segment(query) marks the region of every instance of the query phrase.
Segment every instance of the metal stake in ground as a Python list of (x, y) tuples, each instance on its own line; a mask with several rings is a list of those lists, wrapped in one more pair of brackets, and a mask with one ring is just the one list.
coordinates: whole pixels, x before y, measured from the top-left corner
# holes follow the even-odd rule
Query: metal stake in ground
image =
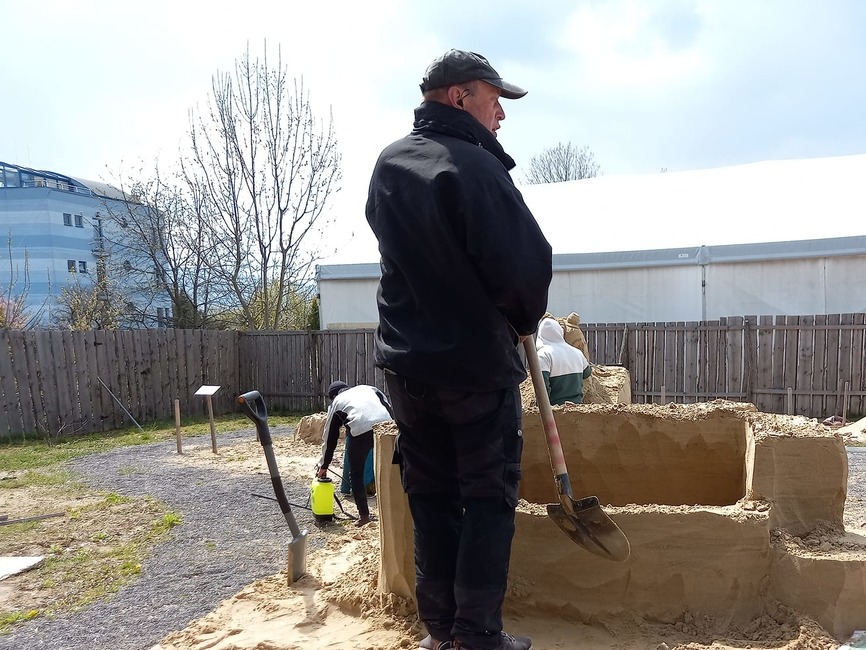
[(142, 428), (129, 411), (123, 404), (116, 396), (101, 378), (97, 374), (97, 380), (105, 389), (119, 406), (135, 425), (139, 430), (143, 432)]

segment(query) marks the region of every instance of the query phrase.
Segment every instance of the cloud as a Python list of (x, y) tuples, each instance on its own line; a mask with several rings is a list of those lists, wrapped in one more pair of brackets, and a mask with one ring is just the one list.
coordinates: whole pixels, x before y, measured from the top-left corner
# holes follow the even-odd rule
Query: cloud
[[(855, 0), (763, 0), (756, 2), (721, 0), (551, 0), (547, 2), (442, 0), (436, 4), (391, 0), (371, 4), (326, 0), (315, 3), (278, 3), (256, 0), (243, 3), (153, 0), (146, 5), (93, 0), (83, 3), (47, 0), (38, 4), (6, 3), (0, 23), (5, 100), (0, 106), (0, 158), (98, 180), (122, 162), (172, 157), (185, 136), (190, 108), (205, 107), (213, 73), (229, 71), (248, 46), (253, 56), (261, 53), (266, 40), (270, 57), (279, 50), (291, 76), (302, 77), (316, 113), (326, 118), (332, 108), (344, 163), (343, 189), (332, 203), (336, 222), (328, 241), (358, 241), (370, 237), (363, 215), (366, 186), (376, 157), (383, 147), (410, 130), (421, 74), (431, 59), (453, 46), (485, 54), (504, 77), (530, 90), (526, 98), (505, 104), (507, 117), (499, 138), (521, 167), (543, 149), (564, 141), (591, 147), (607, 175), (705, 168), (778, 158), (837, 155), (866, 152), (865, 40), (866, 2)], [(367, 241), (365, 260), (375, 259), (374, 247)]]
[(620, 2), (591, 3), (582, 5), (571, 14), (555, 37), (556, 42), (562, 51), (573, 54), (578, 75), (588, 91), (620, 94), (632, 91), (636, 85), (644, 92), (663, 89), (681, 82), (700, 73), (703, 66), (702, 54), (696, 44), (700, 21), (693, 7), (683, 2), (663, 4), (627, 0)]

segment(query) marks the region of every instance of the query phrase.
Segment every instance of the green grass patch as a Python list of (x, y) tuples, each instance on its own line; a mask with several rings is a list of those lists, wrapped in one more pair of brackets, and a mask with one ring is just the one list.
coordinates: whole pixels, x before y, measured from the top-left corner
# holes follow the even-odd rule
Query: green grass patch
[[(62, 541), (45, 547), (46, 558), (42, 565), (31, 571), (35, 586), (44, 591), (55, 592), (42, 610), (30, 609), (26, 611), (0, 611), (0, 635), (37, 616), (52, 616), (58, 613), (75, 610), (101, 600), (141, 574), (143, 563), (155, 545), (164, 539), (170, 529), (182, 523), (180, 515), (165, 508), (164, 504), (152, 498), (132, 499), (108, 492), (104, 501), (77, 509), (75, 519), (82, 519), (78, 526), (62, 534)], [(12, 535), (10, 542), (22, 535)]]
[(0, 481), (0, 489), (12, 489), (30, 486), (46, 487), (64, 485), (74, 485), (80, 482), (69, 472), (49, 467), (45, 467), (38, 470), (23, 471), (20, 475)]
[(181, 515), (172, 511), (164, 512), (160, 519), (153, 524), (152, 528), (154, 533), (161, 535), (167, 532), (174, 527), (181, 524)]
[(39, 616), (41, 612), (35, 608), (24, 612), (19, 611), (5, 612), (0, 612), (0, 633), (7, 631), (13, 625), (31, 620)]
[(133, 500), (132, 498), (112, 492), (105, 495), (105, 505), (108, 506), (115, 505), (121, 503), (127, 503)]
[[(18, 471), (45, 467), (90, 454), (108, 451), (121, 447), (132, 446), (175, 439), (176, 434), (174, 421), (164, 420), (145, 425), (142, 432), (134, 427), (99, 433), (57, 438), (50, 443), (42, 439), (15, 439), (0, 446), (0, 471)], [(247, 430), (254, 436), (255, 427), (248, 418), (240, 414), (231, 414), (215, 418), (216, 433)], [(183, 438), (210, 433), (210, 424), (206, 418), (196, 418), (181, 421)], [(271, 428), (279, 426), (296, 426), (303, 414), (271, 415), (268, 419)]]

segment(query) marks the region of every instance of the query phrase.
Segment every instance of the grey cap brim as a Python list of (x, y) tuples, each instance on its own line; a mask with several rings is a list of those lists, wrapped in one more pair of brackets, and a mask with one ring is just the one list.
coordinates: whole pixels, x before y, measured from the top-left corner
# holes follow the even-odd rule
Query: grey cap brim
[(501, 90), (501, 97), (508, 99), (519, 99), (526, 95), (528, 91), (521, 88), (513, 84), (507, 82), (500, 78), (495, 78), (493, 79), (487, 78), (481, 80), (494, 86)]

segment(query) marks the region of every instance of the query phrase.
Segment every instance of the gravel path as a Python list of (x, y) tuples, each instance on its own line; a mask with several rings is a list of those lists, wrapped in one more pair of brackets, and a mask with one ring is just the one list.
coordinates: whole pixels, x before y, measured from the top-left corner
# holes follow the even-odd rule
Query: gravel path
[[(83, 476), (92, 487), (130, 496), (152, 495), (183, 516), (181, 525), (173, 529), (170, 541), (159, 545), (143, 565), (140, 577), (111, 598), (76, 613), (54, 619), (39, 619), (14, 634), (0, 637), (0, 648), (12, 650), (135, 650), (150, 648), (170, 631), (182, 629), (192, 620), (214, 610), (217, 604), (259, 578), (274, 574), (285, 568), (290, 530), (275, 502), (249, 496), (252, 492), (270, 496), (274, 495), (268, 474), (246, 476), (233, 473), (228, 481), (226, 472), (199, 466), (186, 466), (164, 461), (176, 452), (173, 442), (124, 448), (78, 459), (68, 465)], [(290, 503), (306, 504), (310, 484), (282, 477)], [(219, 434), (220, 449), (240, 440), (250, 441), (250, 431)], [(312, 529), (315, 524), (309, 510), (292, 509), (300, 527)], [(210, 445), (210, 436), (189, 438), (189, 443)], [(292, 429), (274, 427), (271, 431), (274, 437), (291, 433)], [(310, 535), (310, 551), (322, 537)]]
[(844, 519), (846, 530), (866, 535), (866, 447), (847, 447), (849, 464), (848, 492), (845, 507)]
[[(93, 487), (132, 496), (153, 495), (182, 515), (183, 524), (174, 529), (171, 540), (158, 546), (152, 556), (144, 563), (141, 576), (107, 601), (58, 619), (37, 621), (8, 636), (0, 637), (0, 650), (141, 650), (150, 648), (171, 631), (183, 629), (192, 620), (212, 611), (218, 603), (257, 579), (283, 570), (290, 536), (287, 523), (274, 502), (250, 497), (250, 493), (273, 494), (268, 475), (235, 475), (227, 482), (225, 473), (198, 466), (185, 466), (165, 462), (165, 457), (176, 452), (170, 442), (121, 449), (76, 460), (69, 465), (84, 476)], [(866, 447), (848, 448), (849, 468), (849, 490), (845, 518), (850, 531), (864, 532), (866, 521)], [(291, 503), (306, 503), (309, 487), (307, 482), (292, 481), (283, 476), (285, 488)], [(220, 435), (220, 447), (249, 438), (249, 431)], [(293, 509), (301, 529), (315, 526), (310, 511)], [(292, 432), (289, 428), (271, 430), (275, 437)], [(310, 550), (323, 538), (311, 536)], [(209, 436), (203, 436), (204, 444), (209, 445)]]

